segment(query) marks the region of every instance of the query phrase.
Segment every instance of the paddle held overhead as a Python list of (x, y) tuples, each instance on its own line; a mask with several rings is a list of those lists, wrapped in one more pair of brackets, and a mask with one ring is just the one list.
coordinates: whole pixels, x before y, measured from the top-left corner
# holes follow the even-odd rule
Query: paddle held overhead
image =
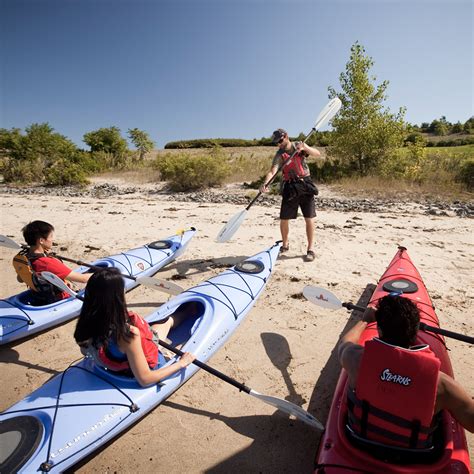
[[(262, 191), (259, 191), (246, 208), (234, 215), (224, 226), (220, 231), (215, 240), (219, 243), (226, 242), (231, 239), (244, 220), (250, 208), (262, 194)], [(316, 120), (315, 124), (304, 140), (304, 143), (320, 128), (335, 116), (341, 107), (342, 104), (339, 98), (335, 97), (321, 111)], [(276, 172), (270, 180), (264, 185), (268, 187), (271, 183), (272, 184), (276, 177), (283, 167), (291, 161), (296, 153), (296, 152), (281, 164)]]

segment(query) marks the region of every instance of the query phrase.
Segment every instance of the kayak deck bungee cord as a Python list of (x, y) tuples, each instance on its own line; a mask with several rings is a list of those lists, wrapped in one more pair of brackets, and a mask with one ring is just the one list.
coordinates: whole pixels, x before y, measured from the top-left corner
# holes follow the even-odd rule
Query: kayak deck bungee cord
[[(5, 449), (9, 454), (5, 456), (0, 467), (0, 472), (61, 472), (72, 466), (115, 437), (162, 402), (189, 379), (200, 368), (192, 364), (157, 384), (142, 388), (135, 379), (114, 373), (97, 365), (92, 358), (87, 357), (74, 364), (0, 415), (0, 436), (8, 445)], [(205, 362), (225, 343), (244, 319), (262, 292), (270, 276), (279, 253), (281, 242), (269, 248), (212, 278), (172, 298), (165, 304), (146, 318), (149, 324), (165, 319), (179, 308), (194, 307), (194, 313), (168, 335), (172, 345), (195, 354), (199, 361)], [(167, 363), (171, 364), (177, 360), (175, 355)]]
[[(51, 304), (38, 306), (34, 304), (35, 295), (33, 291), (28, 290), (0, 301), (0, 345), (9, 343), (34, 334), (65, 322), (78, 316), (82, 305), (81, 301), (73, 297), (61, 300)], [(93, 266), (104, 267), (114, 267), (119, 269), (121, 273), (129, 277), (149, 277), (153, 275), (160, 269), (181, 255), (196, 232), (194, 228), (190, 229), (162, 240), (155, 241), (138, 248), (93, 261)], [(138, 286), (140, 283), (129, 278), (124, 278), (126, 292)], [(85, 273), (91, 270), (87, 266), (81, 266), (73, 271)]]

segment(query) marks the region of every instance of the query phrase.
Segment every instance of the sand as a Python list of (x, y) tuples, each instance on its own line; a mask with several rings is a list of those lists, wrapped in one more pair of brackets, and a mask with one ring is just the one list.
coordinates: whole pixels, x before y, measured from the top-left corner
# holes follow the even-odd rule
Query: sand
[[(305, 250), (304, 222), (301, 217), (291, 225), (290, 252), (278, 261), (271, 281), (251, 312), (229, 341), (210, 361), (211, 365), (262, 393), (288, 399), (307, 409), (325, 423), (340, 368), (335, 356), (335, 348), (339, 337), (353, 320), (347, 311), (330, 311), (315, 306), (298, 296), (307, 283), (328, 288), (344, 301), (364, 302), (364, 291), (377, 281), (400, 244), (407, 247), (431, 294), (443, 327), (473, 336), (472, 305), (474, 296), (472, 220), (453, 216), (428, 216), (412, 203), (404, 202), (394, 207), (391, 213), (320, 211), (316, 223), (316, 261), (309, 263), (302, 261)], [(320, 434), (308, 427), (201, 371), (164, 403), (78, 468), (76, 472), (151, 472), (184, 473), (273, 472), (307, 473), (311, 471)], [(243, 207), (230, 204), (176, 202), (159, 195), (151, 196), (141, 192), (102, 199), (41, 196), (1, 195), (1, 232), (22, 243), (20, 228), (30, 220), (41, 219), (53, 223), (56, 228), (56, 240), (64, 255), (89, 260), (165, 237), (182, 228), (196, 226), (198, 232), (183, 257), (157, 274), (160, 279), (179, 274), (184, 278), (177, 282), (187, 288), (222, 271), (222, 265), (236, 262), (267, 247), (280, 238), (277, 219), (278, 207), (254, 206), (232, 241), (218, 246), (213, 240), (223, 224)], [(0, 348), (0, 410), (4, 409), (25, 396), (80, 357), (72, 336), (75, 325), (73, 321), (24, 341)], [(448, 339), (448, 344), (456, 377), (474, 396), (474, 346)], [(153, 290), (141, 287), (128, 294), (129, 307), (143, 315), (165, 302), (168, 296)], [(10, 261), (15, 251), (0, 247), (1, 271), (1, 297), (7, 297), (24, 289), (16, 280)], [(467, 435), (472, 458), (474, 451), (474, 435)], [(322, 186), (320, 195), (331, 196), (331, 190)]]

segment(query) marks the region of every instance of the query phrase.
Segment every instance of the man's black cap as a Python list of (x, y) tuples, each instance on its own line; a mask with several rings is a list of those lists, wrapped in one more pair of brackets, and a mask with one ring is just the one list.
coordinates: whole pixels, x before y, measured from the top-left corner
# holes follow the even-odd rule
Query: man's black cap
[(287, 133), (284, 129), (280, 128), (273, 132), (271, 139), (273, 144), (277, 144)]

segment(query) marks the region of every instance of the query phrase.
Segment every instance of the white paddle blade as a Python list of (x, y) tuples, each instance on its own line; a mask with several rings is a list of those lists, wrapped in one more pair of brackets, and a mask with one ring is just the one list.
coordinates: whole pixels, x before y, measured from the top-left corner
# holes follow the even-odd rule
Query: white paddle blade
[(340, 109), (342, 105), (341, 100), (337, 97), (335, 97), (326, 105), (320, 113), (316, 120), (314, 128), (317, 130), (332, 119), (337, 113)]
[(140, 277), (136, 277), (136, 281), (144, 286), (156, 289), (163, 292), (167, 293), (171, 295), (177, 295), (183, 292), (185, 290), (180, 286), (168, 281), (150, 277), (144, 276)]
[(23, 247), (8, 237), (3, 235), (0, 235), (0, 246), (19, 250)]
[(50, 272), (45, 271), (38, 274), (43, 278), (43, 279), (52, 284), (63, 291), (67, 293), (71, 296), (77, 296), (77, 293), (72, 290), (63, 280), (56, 275)]
[(320, 430), (324, 430), (322, 423), (309, 413), (302, 408), (292, 403), (282, 399), (275, 397), (261, 394), (253, 390), (250, 390), (249, 394), (262, 401), (273, 406), (282, 411), (290, 415), (292, 415), (314, 428)]
[(225, 242), (231, 239), (242, 223), (245, 218), (248, 211), (244, 209), (232, 217), (224, 226), (219, 233), (215, 240), (216, 242), (221, 243)]
[(333, 294), (327, 290), (323, 288), (307, 285), (303, 290), (303, 295), (312, 303), (322, 307), (333, 309), (342, 309), (342, 302)]

